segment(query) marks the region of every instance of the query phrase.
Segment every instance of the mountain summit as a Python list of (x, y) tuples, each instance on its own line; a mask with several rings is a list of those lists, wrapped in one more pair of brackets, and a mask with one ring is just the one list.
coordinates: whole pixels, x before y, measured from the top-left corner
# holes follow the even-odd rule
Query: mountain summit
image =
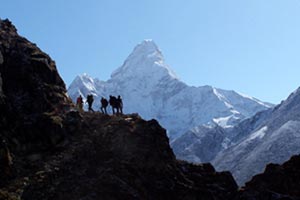
[[(153, 78), (155, 77), (157, 81), (158, 80), (164, 77), (170, 77), (168, 78), (178, 79), (174, 72), (165, 64), (164, 58), (161, 52), (153, 40), (145, 40), (136, 46), (133, 51), (128, 57), (125, 61), (123, 65), (112, 73), (111, 79), (115, 80), (124, 79), (128, 79), (129, 82), (130, 79), (145, 78), (151, 79), (151, 82), (154, 82)], [(141, 81), (145, 81), (144, 79)]]
[[(151, 40), (145, 40), (137, 45), (125, 61), (121, 67), (114, 71), (108, 81), (101, 81), (88, 79), (88, 84), (83, 77), (87, 75), (80, 76), (73, 81), (68, 90), (69, 95), (74, 101), (79, 94), (85, 96), (89, 93), (93, 93), (96, 98), (95, 109), (100, 107), (100, 96), (119, 95), (123, 96), (124, 109), (125, 113), (139, 113), (143, 118), (150, 119), (155, 118), (166, 128), (171, 139), (174, 139), (193, 127), (204, 124), (217, 124), (223, 127), (230, 127), (243, 119), (251, 116), (260, 111), (270, 107), (270, 104), (265, 103), (253, 98), (247, 97), (234, 92), (215, 88), (211, 86), (193, 87), (186, 84), (179, 79), (172, 70), (165, 62), (161, 52), (155, 43)], [(91, 86), (92, 81), (96, 84)]]

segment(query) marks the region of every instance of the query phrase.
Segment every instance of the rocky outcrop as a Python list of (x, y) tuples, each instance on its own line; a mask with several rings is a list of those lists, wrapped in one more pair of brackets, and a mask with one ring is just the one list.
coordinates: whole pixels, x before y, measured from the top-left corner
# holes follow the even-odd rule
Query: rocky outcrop
[(293, 156), (290, 160), (281, 165), (275, 164), (268, 164), (264, 172), (264, 173), (254, 176), (251, 181), (248, 182), (242, 190), (238, 199), (249, 200), (255, 199), (274, 200), (284, 199), (289, 200), (296, 200), (300, 199), (300, 155), (296, 155), (298, 156)]
[(65, 85), (58, 73), (54, 62), (49, 56), (40, 50), (37, 46), (26, 39), (18, 35), (16, 28), (12, 24), (9, 20), (0, 20), (0, 77), (1, 115), (6, 116), (5, 123), (0, 123), (1, 133), (0, 138), (8, 140), (10, 145), (18, 148), (17, 152), (22, 153), (26, 151), (36, 151), (47, 148), (51, 142), (50, 139), (54, 135), (58, 138), (63, 136), (62, 132), (57, 131), (57, 126), (59, 122), (54, 120), (56, 114), (73, 105), (66, 95)]
[(221, 173), (216, 172), (210, 164), (194, 165), (184, 162), (177, 161), (168, 143), (168, 139), (165, 132), (155, 120), (145, 121), (136, 115), (130, 115), (119, 117), (85, 113), (83, 119), (87, 126), (83, 129), (81, 134), (72, 139), (77, 141), (64, 147), (62, 151), (53, 156), (48, 162), (47, 168), (42, 169), (38, 174), (31, 177), (28, 186), (24, 188), (23, 199), (230, 199), (236, 192), (237, 186), (230, 173), (225, 172)]

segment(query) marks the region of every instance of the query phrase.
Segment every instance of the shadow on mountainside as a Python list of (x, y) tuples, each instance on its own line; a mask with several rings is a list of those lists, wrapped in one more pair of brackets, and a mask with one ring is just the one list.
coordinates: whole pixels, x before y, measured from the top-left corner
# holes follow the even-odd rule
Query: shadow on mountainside
[[(137, 115), (111, 116), (95, 113), (85, 113), (81, 115), (77, 112), (69, 112), (66, 117), (67, 122), (77, 121), (73, 125), (65, 123), (67, 128), (76, 130), (76, 134), (69, 137), (50, 152), (32, 155), (17, 161), (15, 166), (19, 171), (17, 177), (9, 182), (7, 186), (0, 190), (0, 197), (10, 197), (19, 196), (23, 199), (149, 199), (230, 199), (236, 194), (237, 186), (230, 173), (225, 172), (217, 173), (210, 164), (195, 165), (181, 161), (177, 161), (168, 143), (168, 139), (165, 132), (155, 120), (145, 121)], [(78, 127), (78, 121), (82, 124)]]

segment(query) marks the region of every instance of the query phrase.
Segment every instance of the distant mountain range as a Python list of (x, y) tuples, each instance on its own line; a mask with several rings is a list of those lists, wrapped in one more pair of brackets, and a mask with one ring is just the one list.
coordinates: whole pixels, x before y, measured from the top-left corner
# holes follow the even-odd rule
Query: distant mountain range
[(285, 101), (273, 108), (259, 112), (254, 116), (243, 121), (237, 125), (231, 128), (223, 128), (219, 126), (200, 126), (187, 132), (177, 139), (171, 144), (175, 153), (178, 158), (194, 162), (212, 162), (216, 169), (221, 170), (228, 170), (232, 172), (239, 185), (243, 184), (251, 178), (255, 174), (263, 172), (266, 164), (271, 162), (281, 164), (286, 161), (292, 156), (300, 153), (300, 89), (296, 89)]
[(227, 133), (231, 140), (232, 144), (230, 147), (219, 153), (216, 158), (212, 162), (218, 170), (230, 170), (233, 174), (239, 184), (241, 184), (248, 180), (255, 174), (263, 172), (265, 165), (271, 162), (281, 164), (286, 161), (292, 156), (300, 153), (300, 88), (299, 88), (289, 96), (287, 100), (284, 101), (279, 105), (273, 108), (259, 113), (251, 118), (244, 121), (235, 127)]
[(74, 102), (79, 95), (86, 97), (90, 93), (94, 95), (96, 100), (94, 106), (97, 111), (100, 106), (100, 99), (103, 95), (106, 99), (110, 95), (121, 95), (123, 99), (125, 113), (139, 113), (144, 119), (157, 119), (163, 127), (167, 129), (169, 138), (173, 141), (187, 131), (197, 126), (205, 124), (211, 126), (217, 125), (224, 128), (232, 127), (244, 119), (253, 116), (256, 112), (271, 108), (272, 104), (266, 103), (254, 98), (240, 94), (234, 91), (223, 90), (210, 86), (203, 86), (199, 87), (189, 86), (180, 80), (168, 65), (164, 61), (163, 55), (155, 43), (151, 40), (146, 40), (136, 46), (133, 51), (125, 61), (123, 65), (113, 72), (110, 79), (106, 81), (102, 81), (85, 74), (76, 77), (69, 87), (68, 93)]

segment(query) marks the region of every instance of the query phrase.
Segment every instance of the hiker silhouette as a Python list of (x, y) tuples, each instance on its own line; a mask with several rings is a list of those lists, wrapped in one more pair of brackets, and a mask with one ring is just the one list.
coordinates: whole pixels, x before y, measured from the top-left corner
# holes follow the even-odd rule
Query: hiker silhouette
[(118, 98), (117, 98), (114, 96), (110, 95), (109, 102), (109, 103), (112, 108), (113, 115), (114, 114), (121, 114), (119, 113), (123, 114), (123, 109), (122, 111), (123, 105), (123, 103), (121, 98), (119, 94)]
[(93, 111), (92, 106), (94, 99), (92, 94), (88, 94), (90, 95), (87, 95), (88, 111), (90, 111), (94, 112), (94, 109)]
[(77, 97), (76, 105), (77, 109), (81, 112), (83, 111), (83, 100), (81, 95), (79, 95), (78, 99)]
[(107, 98), (106, 100), (103, 96), (101, 99), (101, 109), (102, 113), (107, 114), (107, 109), (106, 109), (108, 105), (108, 103)]
[(122, 99), (120, 95), (118, 95), (117, 101), (117, 105), (119, 109), (121, 114), (123, 114), (123, 103)]

